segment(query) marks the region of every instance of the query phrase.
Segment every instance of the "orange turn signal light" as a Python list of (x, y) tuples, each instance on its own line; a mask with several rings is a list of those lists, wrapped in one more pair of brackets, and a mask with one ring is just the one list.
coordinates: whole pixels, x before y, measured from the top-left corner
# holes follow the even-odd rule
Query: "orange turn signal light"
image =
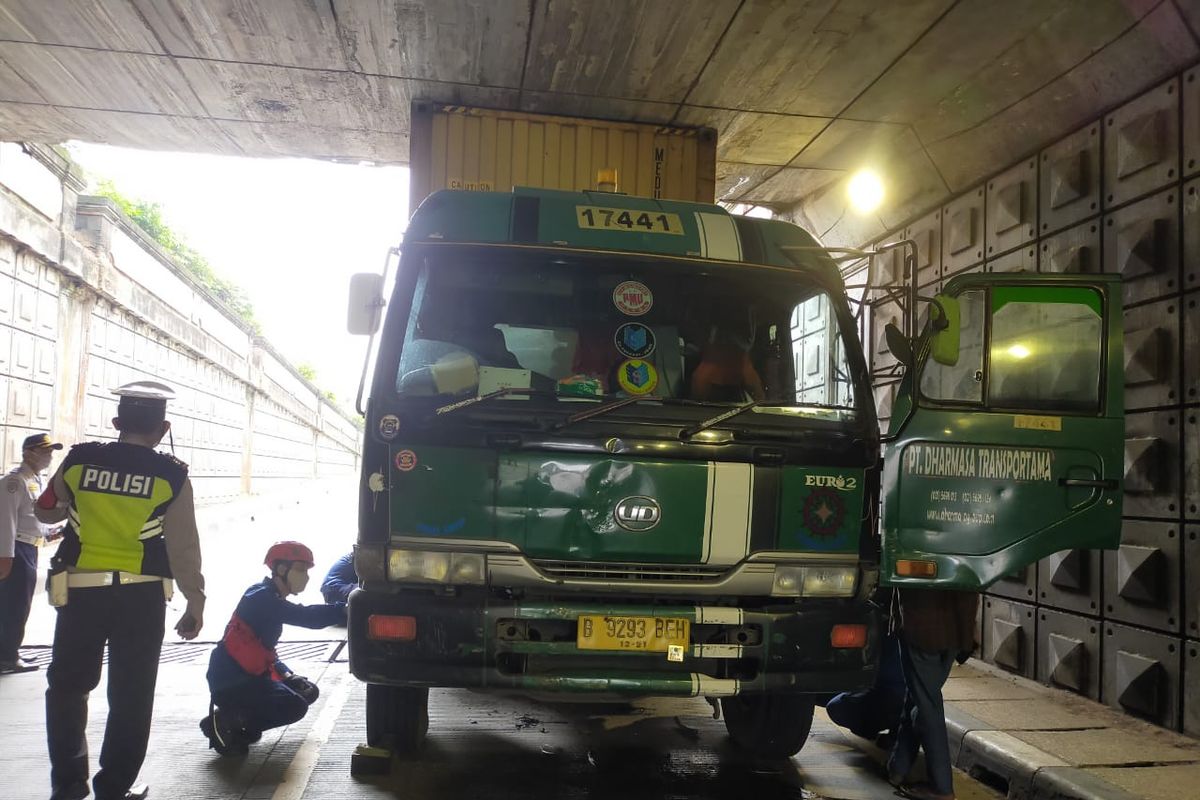
[(865, 647), (867, 636), (867, 629), (865, 625), (841, 624), (833, 626), (831, 630), (831, 644), (833, 648), (852, 649), (860, 649)]
[(416, 637), (416, 620), (413, 616), (370, 615), (368, 619), (368, 638), (372, 640), (397, 641), (413, 641)]
[(933, 578), (937, 577), (937, 566), (936, 562), (925, 560), (898, 560), (896, 563), (896, 575), (904, 577)]

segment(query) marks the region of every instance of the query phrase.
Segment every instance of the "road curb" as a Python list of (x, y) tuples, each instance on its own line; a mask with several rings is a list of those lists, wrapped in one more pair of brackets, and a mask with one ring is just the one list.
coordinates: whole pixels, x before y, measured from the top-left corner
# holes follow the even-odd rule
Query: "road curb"
[(1060, 759), (970, 715), (947, 703), (945, 712), (951, 755), (956, 767), (975, 779), (1006, 793), (1008, 800), (1138, 800), (1134, 795), (1082, 769), (1069, 765)]

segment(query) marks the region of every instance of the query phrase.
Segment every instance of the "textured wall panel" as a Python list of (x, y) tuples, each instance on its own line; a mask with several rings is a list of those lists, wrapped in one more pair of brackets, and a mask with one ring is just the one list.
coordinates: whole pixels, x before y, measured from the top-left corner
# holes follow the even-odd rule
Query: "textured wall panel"
[(1181, 571), (1181, 545), (1178, 524), (1125, 520), (1122, 529), (1122, 541), (1118, 550), (1103, 552), (1105, 618), (1173, 633), (1180, 631), (1182, 618), (1179, 591)]
[(1114, 208), (1161, 188), (1179, 177), (1179, 79), (1173, 79), (1128, 103), (1105, 118), (1104, 152), (1105, 208)]
[(1190, 524), (1184, 526), (1183, 547), (1184, 576), (1185, 580), (1183, 606), (1184, 628), (1187, 636), (1200, 639), (1200, 581), (1194, 578), (1200, 574), (1200, 525)]
[(1185, 516), (1189, 519), (1200, 520), (1200, 408), (1186, 408), (1181, 412), (1184, 418), (1184, 488), (1183, 507)]
[(1185, 185), (1182, 193), (1183, 199), (1182, 213), (1183, 245), (1182, 287), (1186, 290), (1200, 289), (1200, 178)]
[(1043, 151), (1041, 155), (1039, 211), (1040, 229), (1043, 234), (1052, 233), (1073, 225), (1100, 211), (1101, 168), (1100, 123), (1094, 123), (1079, 130)]
[(1034, 606), (986, 596), (984, 600), (983, 639), (983, 653), (985, 659), (1008, 670), (1030, 678), (1035, 678), (1036, 623)]
[(1039, 244), (1039, 271), (1049, 273), (1093, 273), (1102, 271), (1101, 246), (1101, 222), (1097, 219), (1093, 219), (1046, 237)]
[(1200, 68), (1194, 68), (1186, 73), (1183, 80), (1183, 150), (1182, 154), (1184, 174), (1189, 177), (1200, 172)]
[(936, 210), (906, 228), (904, 234), (905, 238), (915, 241), (917, 248), (918, 287), (924, 287), (936, 283), (942, 275), (942, 210)]
[(1104, 271), (1122, 275), (1125, 303), (1130, 304), (1158, 298), (1178, 291), (1180, 283), (1180, 239), (1177, 188), (1172, 188), (1106, 215), (1104, 227)]
[(1176, 297), (1126, 309), (1124, 313), (1124, 353), (1125, 405), (1127, 411), (1175, 404), (1180, 402), (1180, 339), (1182, 335), (1181, 312), (1182, 299)]
[(1098, 700), (1100, 696), (1101, 642), (1099, 621), (1059, 612), (1042, 609), (1038, 613), (1037, 636), (1037, 663), (1036, 678), (1045, 684), (1075, 692)]
[(986, 263), (985, 269), (989, 272), (1038, 272), (1038, 251), (1036, 242), (1030, 242), (1017, 249), (990, 259)]
[(1038, 576), (1038, 564), (1032, 564), (1012, 574), (1005, 576), (988, 589), (989, 594), (1022, 601), (1034, 602), (1037, 594)]
[(984, 190), (982, 186), (945, 205), (942, 210), (942, 246), (944, 275), (951, 275), (984, 260), (984, 243), (985, 203)]
[(1180, 412), (1175, 410), (1133, 413), (1126, 416), (1126, 437), (1124, 461), (1124, 514), (1134, 516), (1173, 517), (1178, 514), (1181, 501), (1179, 466), (1181, 455), (1181, 425)]
[(903, 331), (904, 325), (903, 313), (898, 303), (888, 302), (873, 305), (869, 308), (870, 366), (873, 374), (888, 373), (896, 367), (897, 361), (888, 348), (885, 333), (886, 324), (892, 323)]
[(1200, 736), (1200, 642), (1194, 641), (1184, 642), (1185, 653), (1184, 660), (1184, 690), (1183, 723), (1182, 728), (1185, 732), (1194, 736)]
[(1181, 644), (1178, 638), (1106, 622), (1102, 646), (1103, 664), (1103, 682), (1102, 701), (1112, 707), (1170, 728), (1178, 728), (1181, 685)]
[(1023, 246), (1033, 241), (1037, 235), (1038, 215), (1038, 159), (1032, 158), (1013, 167), (987, 182), (987, 192), (985, 236), (985, 252), (988, 259)]
[(1041, 604), (1055, 608), (1090, 615), (1099, 615), (1102, 579), (1100, 550), (1068, 550), (1053, 554), (1038, 563), (1038, 599)]

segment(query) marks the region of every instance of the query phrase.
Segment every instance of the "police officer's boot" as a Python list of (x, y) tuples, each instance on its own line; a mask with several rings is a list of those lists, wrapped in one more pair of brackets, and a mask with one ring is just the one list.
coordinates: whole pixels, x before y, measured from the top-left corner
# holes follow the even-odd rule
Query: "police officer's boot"
[(233, 724), (214, 706), (210, 706), (210, 714), (200, 721), (199, 726), (202, 732), (209, 739), (209, 748), (216, 750), (221, 756), (242, 756), (248, 753), (249, 745), (239, 725)]

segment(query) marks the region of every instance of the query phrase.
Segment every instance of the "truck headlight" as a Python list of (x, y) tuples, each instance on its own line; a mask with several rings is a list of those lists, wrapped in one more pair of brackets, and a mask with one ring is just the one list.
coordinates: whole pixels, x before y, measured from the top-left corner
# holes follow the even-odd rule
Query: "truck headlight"
[(854, 595), (856, 587), (857, 567), (795, 566), (776, 565), (772, 592), (772, 596), (837, 597), (849, 597)]
[(485, 556), (481, 554), (473, 554), (397, 549), (390, 549), (388, 556), (388, 578), (392, 581), (459, 585), (484, 583), (486, 579)]

